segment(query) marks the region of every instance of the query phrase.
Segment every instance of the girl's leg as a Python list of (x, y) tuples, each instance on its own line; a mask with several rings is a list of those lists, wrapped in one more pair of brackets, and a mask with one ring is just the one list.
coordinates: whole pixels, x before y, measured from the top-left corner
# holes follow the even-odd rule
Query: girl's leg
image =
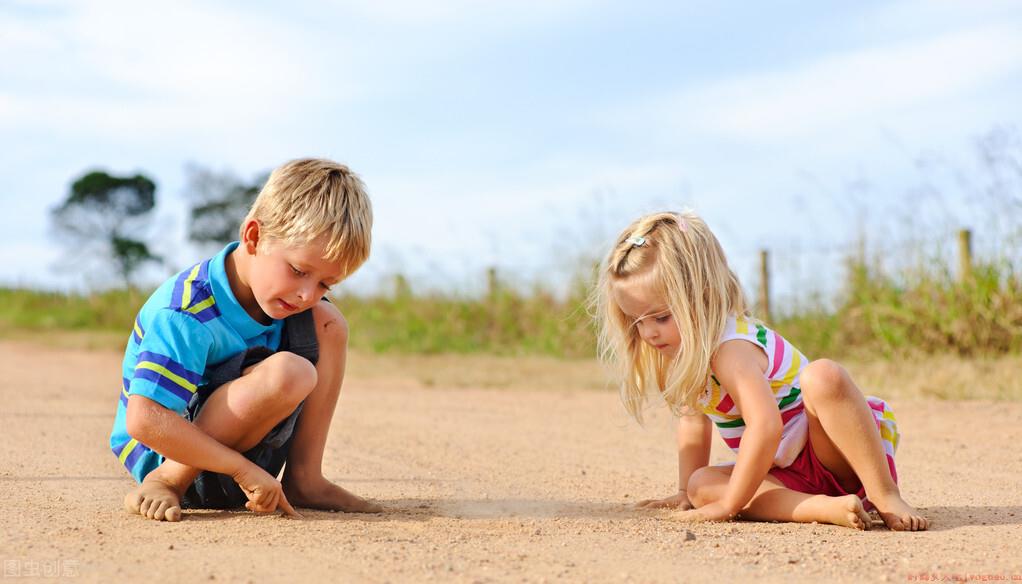
[[(789, 489), (769, 474), (749, 503), (740, 513), (741, 518), (759, 521), (808, 522), (827, 523), (862, 530), (871, 528), (871, 520), (856, 495), (833, 497), (822, 495), (810, 495)], [(707, 466), (694, 472), (688, 484), (688, 495), (697, 508), (722, 498), (725, 493), (732, 468)]]
[(802, 394), (809, 423), (809, 439), (820, 462), (831, 471), (843, 486), (855, 487), (860, 481), (868, 498), (876, 507), (887, 526), (894, 530), (926, 530), (929, 522), (902, 499), (897, 485), (891, 476), (882, 442), (872, 413), (861, 392), (844, 369), (835, 362), (824, 359), (809, 364), (800, 375)]
[(325, 478), (322, 472), (322, 464), (328, 432), (338, 400), (346, 363), (347, 323), (338, 309), (328, 302), (320, 302), (312, 309), (319, 349), (319, 358), (316, 366), (317, 380), (315, 387), (305, 400), (292, 443), (282, 479), (285, 494), (292, 505), (310, 508), (356, 512), (379, 512), (383, 509), (377, 504), (353, 494)]

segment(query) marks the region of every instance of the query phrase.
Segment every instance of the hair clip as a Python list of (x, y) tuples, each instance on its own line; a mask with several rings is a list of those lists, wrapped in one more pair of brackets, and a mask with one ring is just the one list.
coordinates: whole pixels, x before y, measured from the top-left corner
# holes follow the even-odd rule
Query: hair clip
[(687, 223), (684, 217), (678, 217), (677, 222), (678, 225), (681, 231), (683, 232), (687, 231)]
[(630, 243), (635, 247), (639, 247), (645, 245), (646, 241), (645, 237), (637, 236), (633, 236), (626, 239), (626, 243)]

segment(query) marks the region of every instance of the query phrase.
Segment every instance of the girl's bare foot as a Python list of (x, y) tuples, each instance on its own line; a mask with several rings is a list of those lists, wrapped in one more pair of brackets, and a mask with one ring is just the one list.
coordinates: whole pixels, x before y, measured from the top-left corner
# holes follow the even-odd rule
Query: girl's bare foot
[(316, 479), (302, 481), (300, 485), (297, 480), (290, 480), (287, 475), (282, 482), (285, 495), (290, 503), (296, 507), (356, 513), (380, 513), (384, 509), (378, 504), (358, 496), (331, 482), (322, 477)]
[(870, 497), (880, 516), (889, 529), (896, 531), (919, 531), (928, 529), (929, 521), (901, 498), (899, 494), (894, 494), (889, 496), (877, 498)]
[(175, 522), (181, 519), (180, 497), (174, 489), (154, 476), (155, 472), (149, 474), (137, 488), (127, 494), (124, 499), (124, 507), (128, 512), (138, 514), (150, 519)]
[(836, 497), (830, 497), (829, 507), (827, 515), (829, 523), (861, 530), (869, 530), (872, 526), (872, 519), (865, 510), (859, 497), (853, 494)]

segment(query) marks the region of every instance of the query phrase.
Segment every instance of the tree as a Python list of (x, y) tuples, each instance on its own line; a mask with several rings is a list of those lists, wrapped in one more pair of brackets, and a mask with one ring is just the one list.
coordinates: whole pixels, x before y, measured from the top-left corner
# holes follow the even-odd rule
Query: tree
[(147, 225), (155, 204), (156, 185), (152, 180), (141, 174), (128, 177), (117, 177), (95, 169), (75, 180), (65, 201), (51, 210), (51, 217), (58, 234), (67, 238), (73, 251), (81, 253), (97, 252), (112, 259), (125, 285), (130, 287), (132, 274), (144, 263), (161, 261), (138, 236)]
[(195, 165), (190, 165), (185, 169), (188, 175), (186, 191), (186, 195), (192, 202), (188, 235), (189, 239), (197, 243), (223, 245), (238, 238), (239, 227), (256, 197), (268, 179), (270, 173), (263, 173), (250, 183), (246, 183), (228, 171), (218, 172)]

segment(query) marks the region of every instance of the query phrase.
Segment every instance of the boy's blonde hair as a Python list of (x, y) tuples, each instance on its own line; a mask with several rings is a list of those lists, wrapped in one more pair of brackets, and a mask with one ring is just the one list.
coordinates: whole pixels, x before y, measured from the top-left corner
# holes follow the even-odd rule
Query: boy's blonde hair
[(289, 246), (304, 246), (325, 235), (326, 261), (342, 263), (344, 275), (351, 275), (369, 256), (371, 243), (372, 209), (362, 180), (346, 166), (329, 160), (308, 158), (290, 161), (274, 170), (253, 204), (241, 226), (242, 233), (249, 220), (255, 219), (259, 223), (261, 239), (265, 237)]
[[(704, 221), (692, 212), (665, 212), (642, 216), (621, 233), (601, 268), (593, 299), (599, 332), (599, 350), (601, 358), (616, 368), (620, 377), (622, 402), (630, 414), (638, 421), (642, 422), (642, 410), (651, 389), (656, 389), (676, 415), (693, 408), (709, 380), (711, 360), (730, 314), (749, 316), (746, 300), (737, 277), (729, 267), (721, 246)], [(635, 320), (624, 313), (614, 300), (614, 286), (627, 280), (639, 281), (665, 301), (679, 330), (680, 346), (673, 360), (669, 360), (640, 339)]]

